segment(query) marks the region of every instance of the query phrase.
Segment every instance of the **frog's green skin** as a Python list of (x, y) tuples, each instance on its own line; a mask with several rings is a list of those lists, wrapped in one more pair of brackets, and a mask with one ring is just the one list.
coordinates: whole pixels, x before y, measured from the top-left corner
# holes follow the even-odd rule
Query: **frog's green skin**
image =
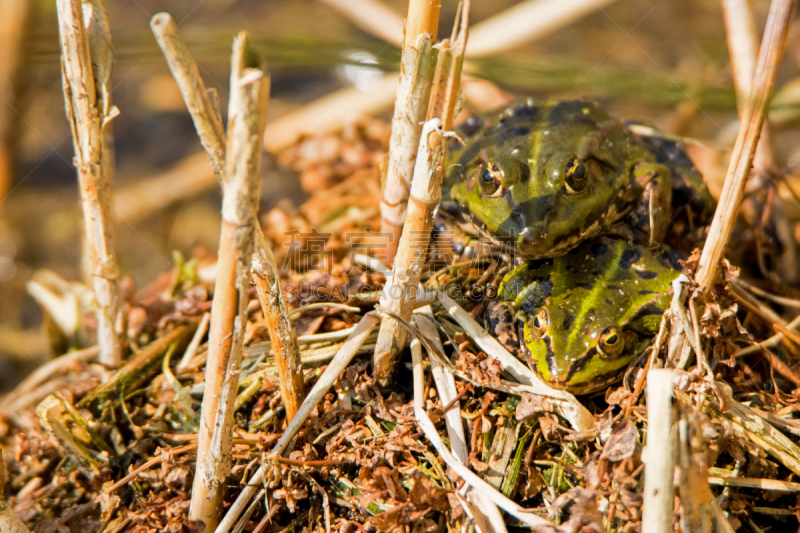
[(505, 277), (500, 287), (500, 299), (514, 303), (522, 354), (536, 374), (551, 386), (578, 394), (585, 394), (599, 390), (621, 377), (621, 371), (640, 356), (658, 330), (663, 312), (668, 308), (670, 300), (667, 292), (672, 281), (679, 275), (678, 254), (672, 251), (652, 251), (644, 247), (629, 244), (623, 240), (602, 237), (585, 243), (560, 258), (524, 262)]
[[(625, 234), (637, 241), (651, 244), (661, 240), (670, 220), (673, 188), (689, 187), (688, 198), (714, 204), (699, 174), (679, 149), (677, 154), (666, 152), (659, 142), (640, 137), (593, 103), (587, 101), (537, 102), (527, 99), (515, 103), (503, 110), (472, 118), (463, 125), (458, 133), (464, 143), (451, 143), (444, 186), (450, 197), (486, 236), (495, 240), (514, 242), (517, 256), (527, 259), (557, 257), (593, 236), (607, 232), (627, 217), (629, 230)], [(580, 165), (581, 187), (570, 187), (570, 165)], [(703, 205), (701, 211), (710, 211)]]

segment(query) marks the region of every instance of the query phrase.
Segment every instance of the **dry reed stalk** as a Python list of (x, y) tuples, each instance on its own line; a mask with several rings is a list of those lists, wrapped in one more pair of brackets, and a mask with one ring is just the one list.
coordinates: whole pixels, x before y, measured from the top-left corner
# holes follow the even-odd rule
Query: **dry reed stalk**
[[(296, 334), (288, 317), (288, 310), (278, 282), (278, 270), (272, 253), (264, 237), (257, 219), (254, 219), (255, 233), (254, 251), (252, 259), (253, 275), (270, 335), (279, 370), (282, 396), (289, 420), (293, 417), (303, 399), (304, 391), (302, 366), (297, 345)], [(202, 143), (215, 169), (224, 169), (226, 152), (224, 133), (219, 114), (200, 76), (196, 63), (183, 40), (178, 33), (171, 16), (165, 12), (152, 17), (151, 25), (191, 114)], [(218, 171), (218, 180), (223, 187), (226, 176)]]
[[(441, 122), (437, 117), (424, 124), (415, 168), (409, 207), (391, 277), (386, 282), (379, 304), (406, 321), (410, 319), (419, 284), (422, 268), (426, 260), (428, 242), (433, 221), (432, 214), (439, 202), (441, 191), (441, 175), (435, 168), (442, 165), (443, 156), (441, 139), (442, 135)], [(380, 386), (390, 385), (401, 352), (405, 344), (407, 332), (396, 320), (382, 320), (381, 326), (373, 358), (373, 373)]]
[[(447, 139), (443, 134), (443, 124), (448, 132), (452, 125), (454, 108), (459, 95), (461, 65), (463, 61), (463, 53), (466, 46), (469, 5), (468, 0), (454, 26), (452, 48), (447, 41), (443, 42), (439, 55), (429, 110), (430, 117), (423, 127), (416, 157), (407, 210), (404, 214), (404, 223), (391, 278), (387, 280), (381, 299), (380, 305), (406, 321), (410, 319), (423, 266), (426, 262), (434, 211), (439, 204), (444, 170), (444, 157), (447, 147)], [(401, 324), (394, 320), (383, 320), (381, 326), (373, 360), (373, 371), (375, 378), (382, 387), (391, 382), (398, 358), (405, 345), (407, 334)], [(387, 180), (383, 203), (390, 186)]]
[(772, 0), (755, 74), (753, 88), (750, 94), (733, 151), (731, 161), (721, 195), (698, 266), (696, 280), (702, 289), (703, 296), (707, 296), (709, 292), (732, 232), (744, 194), (745, 188), (763, 124), (765, 120), (783, 52), (795, 2), (791, 0)]
[(528, 509), (522, 507), (502, 494), (455, 457), (445, 444), (424, 408), (424, 392), (421, 343), (416, 337), (411, 345), (414, 389), (414, 413), (417, 424), (445, 462), (465, 483), (492, 503), (514, 517), (535, 529), (540, 528), (544, 530), (555, 527), (552, 523), (540, 517)]
[(260, 60), (248, 47), (247, 33), (241, 32), (233, 42), (226, 151), (226, 180), (223, 192), (222, 219), (217, 277), (212, 308), (210, 336), (200, 428), (198, 434), (197, 466), (192, 492), (190, 518), (203, 521), (207, 532), (216, 528), (224, 494), (225, 480), (230, 471), (233, 423), (233, 409), (237, 390), (249, 299), (250, 273), (257, 209), (261, 155), (261, 136), (264, 130), (269, 94), (269, 79)]
[(296, 414), (305, 396), (303, 369), (296, 333), (289, 319), (289, 310), (281, 291), (275, 259), (263, 234), (259, 229), (255, 235), (257, 245), (252, 258), (252, 278), (256, 288), (272, 343), (272, 351), (275, 355), (276, 362), (280, 378), (280, 391), (286, 410), (287, 420), (291, 420)]
[[(391, 72), (384, 75), (373, 90), (363, 91), (355, 87), (349, 87), (324, 96), (305, 106), (290, 112), (267, 125), (264, 137), (264, 149), (271, 153), (278, 153), (308, 134), (325, 134), (339, 129), (348, 118), (360, 115), (371, 115), (382, 112), (392, 105), (397, 94), (399, 73)], [(204, 156), (198, 153), (187, 157), (165, 171), (139, 180), (121, 190), (116, 201), (115, 210), (118, 217), (132, 223), (140, 221), (178, 201), (195, 196), (211, 187), (215, 181)], [(483, 34), (482, 40), (491, 41), (494, 47), (504, 43), (504, 50), (519, 43), (506, 41), (505, 24), (512, 19), (522, 20), (535, 29), (539, 38), (562, 27), (576, 19), (573, 4), (564, 3), (567, 12), (550, 19), (520, 19), (511, 9), (474, 26), (471, 31), (473, 36)], [(398, 15), (395, 19), (385, 16), (388, 26), (380, 28), (382, 33), (389, 33), (393, 27), (402, 27), (402, 18)], [(498, 35), (487, 28), (489, 24), (502, 29)], [(592, 2), (597, 9), (611, 0)], [(470, 100), (471, 91), (465, 89), (466, 97)], [(348, 16), (349, 10), (341, 12)], [(476, 108), (483, 107), (479, 102)]]
[[(371, 312), (363, 317), (316, 383), (303, 402), (297, 414), (290, 422), (279, 440), (270, 452), (270, 456), (274, 457), (283, 455), (290, 443), (304, 423), (311, 412), (327, 393), (342, 373), (348, 366), (378, 322), (377, 315)], [(262, 484), (266, 466), (262, 465), (251, 477), (217, 528), (215, 533), (228, 533)]]
[(398, 249), (405, 218), (417, 152), (422, 130), (422, 123), (426, 115), (434, 73), (435, 55), (431, 48), (436, 39), (439, 11), (438, 0), (410, 0), (401, 64), (400, 80), (397, 89), (390, 142), (386, 165), (386, 174), (380, 207), (381, 215), (381, 232), (392, 235), (392, 239), (387, 244), (386, 263), (390, 264)]
[[(737, 95), (737, 105), (740, 119), (743, 118), (747, 102), (751, 92), (755, 72), (757, 56), (757, 39), (751, 6), (748, 0), (721, 0), (734, 83)], [(767, 171), (772, 167), (773, 157), (768, 124), (764, 123), (761, 135), (753, 162), (754, 168), (763, 172)]]
[(681, 505), (680, 518), (682, 531), (686, 533), (711, 533), (713, 511), (711, 505), (712, 494), (710, 490), (708, 478), (707, 450), (699, 425), (697, 414), (690, 412), (684, 412), (678, 422), (678, 441), (677, 452), (679, 468), (679, 490)]
[(338, 11), (364, 31), (398, 47), (403, 47), (403, 20), (393, 11), (377, 0), (319, 0), (323, 3)]
[(647, 381), (647, 441), (644, 452), (645, 456), (645, 474), (642, 519), (642, 533), (662, 533), (672, 531), (674, 451), (674, 441), (672, 431), (672, 419), (673, 371), (665, 369), (650, 369)]
[(225, 174), (225, 134), (219, 113), (208, 93), (202, 80), (196, 63), (186, 43), (177, 31), (174, 21), (170, 15), (162, 12), (153, 16), (149, 24), (166, 59), (171, 72), (179, 87), (203, 145), (211, 161), (221, 185)]
[(16, 82), (24, 54), (23, 47), (31, 8), (32, 0), (0, 0), (0, 13), (4, 14), (0, 20), (0, 98), (7, 104), (0, 107), (0, 203), (11, 190), (13, 174), (13, 157), (12, 152), (14, 131), (12, 131), (16, 115), (13, 107), (18, 90)]
[(119, 271), (116, 257), (114, 228), (111, 213), (111, 182), (113, 170), (112, 141), (110, 133), (110, 122), (119, 110), (111, 106), (109, 86), (114, 60), (110, 34), (102, 1), (58, 0), (57, 4), (62, 54), (62, 68), (66, 108), (72, 131), (83, 209), (85, 238), (97, 307), (97, 332), (100, 351), (99, 362), (116, 368), (121, 363), (124, 338), (124, 321), (118, 285)]

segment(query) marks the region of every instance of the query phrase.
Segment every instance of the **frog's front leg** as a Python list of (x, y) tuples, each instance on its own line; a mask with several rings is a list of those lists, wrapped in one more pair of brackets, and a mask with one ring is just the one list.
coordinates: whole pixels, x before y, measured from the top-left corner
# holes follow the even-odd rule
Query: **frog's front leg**
[(672, 178), (670, 170), (666, 166), (656, 163), (644, 163), (636, 166), (633, 171), (634, 181), (633, 185), (642, 191), (641, 201), (632, 211), (634, 225), (648, 237), (650, 247), (662, 241), (665, 236), (671, 216), (672, 188)]

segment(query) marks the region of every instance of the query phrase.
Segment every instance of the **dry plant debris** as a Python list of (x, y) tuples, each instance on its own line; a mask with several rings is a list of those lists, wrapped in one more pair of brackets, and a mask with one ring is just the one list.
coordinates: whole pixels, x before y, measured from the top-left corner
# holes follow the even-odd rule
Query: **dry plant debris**
[[(389, 124), (366, 117), (337, 132), (301, 139), (284, 154), (284, 164), (295, 165), (312, 197), (299, 208), (283, 203), (261, 217), (267, 243), (254, 246), (273, 250), (278, 282), (287, 298), (281, 311), (295, 331), (306, 397), (299, 407), (287, 405), (274, 322), (260, 300), (273, 289), (246, 287), (239, 275), (236, 337), (242, 365), (230, 369), (228, 401), (231, 417), (229, 466), (213, 488), (222, 499), (220, 531), (455, 531), (471, 527), (490, 532), (516, 528), (563, 532), (650, 531), (651, 523), (685, 531), (794, 529), (800, 485), (800, 377), (795, 369), (800, 353), (797, 320), (784, 320), (800, 303), (778, 277), (743, 272), (726, 262), (700, 287), (694, 280), (701, 257), (699, 249), (684, 262), (684, 275), (673, 284), (673, 303), (652, 346), (621, 380), (602, 393), (578, 398), (547, 389), (481, 328), (488, 297), (512, 265), (498, 246), (440, 246), (436, 231), (419, 266), (420, 299), (407, 302), (409, 313), (396, 313), (380, 303), (381, 290), (393, 274), (372, 253), (380, 248), (381, 202), (380, 161), (390, 146)], [(127, 300), (127, 339), (134, 353), (118, 370), (95, 363), (99, 349), (89, 348), (59, 358), (24, 382), (0, 404), (4, 468), (0, 468), (0, 530), (48, 532), (201, 532), (209, 526), (189, 517), (198, 452), (205, 370), (210, 350), (208, 314), (221, 288), (200, 275), (200, 258), (179, 259), (174, 270)], [(41, 277), (34, 290), (43, 306), (58, 311), (56, 323), (70, 343), (79, 342), (79, 330), (95, 327), (76, 301), (81, 288)], [(395, 378), (378, 380), (369, 370), (378, 340), (378, 323), (390, 319), (412, 340), (410, 350), (399, 349)]]

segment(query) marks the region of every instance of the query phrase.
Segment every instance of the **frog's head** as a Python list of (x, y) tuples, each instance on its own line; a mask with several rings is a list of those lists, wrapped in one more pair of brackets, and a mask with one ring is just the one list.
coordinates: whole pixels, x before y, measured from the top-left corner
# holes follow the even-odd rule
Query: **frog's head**
[(598, 233), (603, 221), (615, 207), (614, 199), (631, 182), (626, 162), (629, 145), (625, 128), (592, 103), (581, 101), (570, 101), (537, 105), (529, 104), (510, 108), (477, 127), (472, 127), (455, 164), (451, 165), (448, 178), (452, 196), (476, 224), (501, 240), (514, 242), (520, 255), (526, 258), (554, 257), (561, 254), (589, 236)]
[(650, 339), (640, 339), (637, 333), (610, 318), (599, 316), (593, 321), (586, 321), (576, 326), (573, 310), (555, 306), (546, 306), (538, 309), (530, 316), (521, 317), (520, 331), (525, 354), (531, 366), (539, 377), (555, 388), (566, 389), (576, 394), (585, 394), (602, 389), (620, 377), (621, 371), (639, 356)]
[(668, 307), (670, 299), (667, 293), (671, 282), (680, 272), (674, 252), (662, 251), (656, 254), (643, 247), (629, 245), (623, 240), (603, 238), (586, 243), (559, 258), (522, 263), (505, 277), (500, 288), (500, 299), (514, 300), (520, 343), (525, 359), (538, 376), (555, 388), (566, 389), (579, 395), (601, 389), (620, 377), (622, 371), (646, 349), (659, 327), (663, 311)]

